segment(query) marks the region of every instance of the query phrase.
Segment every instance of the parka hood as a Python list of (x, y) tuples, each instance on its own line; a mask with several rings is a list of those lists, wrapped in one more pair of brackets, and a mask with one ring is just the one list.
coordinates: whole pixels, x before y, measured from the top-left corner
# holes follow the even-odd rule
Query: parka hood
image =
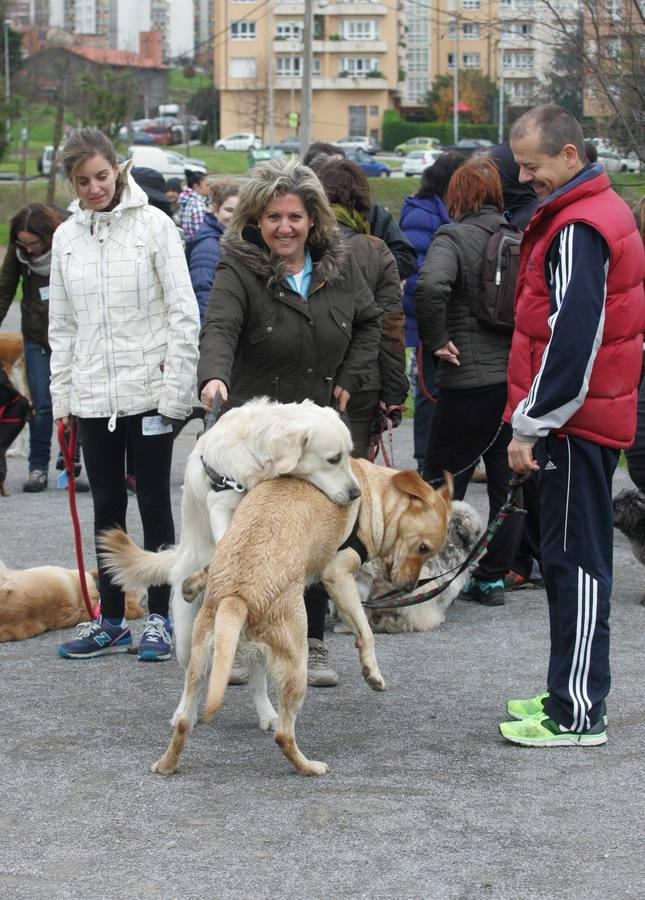
[(114, 209), (106, 212), (101, 211), (97, 212), (80, 206), (73, 213), (74, 220), (80, 224), (89, 225), (94, 217), (94, 221), (109, 221), (119, 219), (126, 209), (141, 207), (148, 204), (148, 197), (141, 187), (134, 181), (130, 172), (132, 165), (132, 160), (126, 160), (120, 167), (120, 173), (119, 177), (123, 184), (120, 201)]

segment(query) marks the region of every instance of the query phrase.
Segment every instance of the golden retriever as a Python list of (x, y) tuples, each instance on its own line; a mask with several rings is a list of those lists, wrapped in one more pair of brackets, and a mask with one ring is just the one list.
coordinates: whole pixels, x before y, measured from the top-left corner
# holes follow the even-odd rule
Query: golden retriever
[[(210, 719), (222, 702), (240, 636), (261, 646), (279, 694), (279, 712), (276, 716), (267, 697), (263, 666), (256, 657), (250, 657), (250, 681), (262, 727), (275, 727), (275, 740), (300, 774), (319, 775), (327, 772), (327, 764), (305, 758), (295, 741), (295, 718), (303, 702), (307, 684), (307, 627), (303, 593), (307, 582), (321, 578), (340, 613), (354, 632), (364, 678), (373, 689), (383, 690), (385, 685), (375, 657), (373, 637), (361, 606), (354, 577), (361, 563), (354, 548), (339, 549), (358, 522), (358, 535), (370, 558), (382, 558), (389, 579), (399, 588), (412, 590), (424, 563), (443, 546), (450, 510), (451, 483), (435, 491), (414, 472), (398, 472), (355, 459), (351, 465), (361, 487), (361, 499), (344, 508), (331, 503), (322, 493), (300, 479), (286, 478), (261, 483), (245, 497), (215, 550), (207, 578), (206, 595), (194, 625), (192, 649), (182, 697), (174, 718), (174, 731), (167, 752), (151, 769), (160, 774), (173, 774), (196, 718), (198, 697), (212, 664), (204, 717)], [(117, 581), (123, 583), (122, 572), (145, 555), (125, 533), (113, 530), (100, 537), (105, 563)]]
[[(22, 570), (10, 570), (0, 561), (0, 642), (23, 640), (50, 630), (68, 628), (90, 619), (82, 595), (79, 571), (55, 566), (45, 566)], [(126, 598), (126, 618), (133, 619), (141, 617), (144, 611), (139, 602), (141, 595), (129, 592)], [(85, 573), (88, 594), (93, 605), (98, 602), (99, 597), (94, 578), (97, 574), (96, 569)]]

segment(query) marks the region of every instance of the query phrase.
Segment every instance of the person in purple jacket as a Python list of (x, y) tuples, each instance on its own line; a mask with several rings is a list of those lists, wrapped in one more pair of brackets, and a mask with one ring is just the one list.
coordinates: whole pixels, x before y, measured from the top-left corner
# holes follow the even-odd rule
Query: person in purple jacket
[(431, 354), (421, 354), (421, 380), (418, 376), (417, 364), (420, 345), (416, 321), (416, 305), (415, 297), (418, 274), (424, 262), (436, 230), (450, 220), (443, 198), (452, 174), (466, 160), (463, 155), (454, 151), (450, 151), (441, 155), (434, 164), (426, 168), (422, 174), (420, 187), (416, 194), (405, 198), (400, 215), (400, 227), (415, 249), (417, 256), (417, 269), (405, 282), (403, 303), (406, 320), (406, 346), (415, 348), (415, 354), (412, 359), (411, 372), (416, 378), (414, 424), (414, 457), (420, 472), (423, 464), (427, 436), (434, 407), (433, 401), (426, 396), (423, 386), (431, 396), (434, 392), (434, 362)]

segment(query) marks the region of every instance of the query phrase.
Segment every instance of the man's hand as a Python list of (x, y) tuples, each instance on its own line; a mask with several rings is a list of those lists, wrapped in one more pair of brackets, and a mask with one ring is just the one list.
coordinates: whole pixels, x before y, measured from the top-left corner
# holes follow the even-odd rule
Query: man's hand
[(219, 392), (221, 396), (221, 401), (224, 405), (228, 398), (228, 391), (226, 385), (221, 381), (217, 379), (212, 379), (205, 384), (201, 392), (200, 397), (201, 402), (207, 410), (211, 410), (216, 394)]
[(333, 395), (336, 401), (336, 408), (338, 412), (344, 412), (349, 401), (350, 397), (350, 393), (339, 385), (336, 385), (333, 390)]
[(509, 468), (514, 472), (520, 474), (524, 474), (531, 471), (535, 471), (539, 470), (539, 463), (533, 458), (532, 449), (535, 442), (526, 442), (513, 438), (507, 449)]
[(433, 355), (454, 365), (460, 366), (459, 356), (460, 352), (453, 342), (449, 340), (443, 347), (441, 347), (434, 351)]

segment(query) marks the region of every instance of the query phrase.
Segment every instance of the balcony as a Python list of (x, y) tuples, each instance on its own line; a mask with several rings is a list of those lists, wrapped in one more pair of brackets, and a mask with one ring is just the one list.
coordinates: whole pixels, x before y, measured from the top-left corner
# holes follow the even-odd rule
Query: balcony
[[(375, 40), (313, 40), (313, 50), (314, 54), (327, 53), (385, 53), (388, 49), (387, 41)], [(303, 45), (302, 41), (275, 38), (273, 42), (273, 52), (281, 54), (296, 54), (301, 55), (303, 51)]]
[[(390, 10), (386, 5), (369, 1), (367, 2), (357, 2), (337, 3), (326, 5), (316, 4), (314, 9), (315, 15), (328, 16), (386, 16)], [(302, 19), (304, 11), (304, 0), (286, 0), (282, 2), (278, 1), (274, 10), (275, 16), (297, 16)]]
[[(373, 90), (395, 90), (390, 85), (387, 78), (347, 77), (338, 77), (328, 78), (317, 76), (312, 76), (312, 90)], [(302, 81), (301, 76), (279, 76), (274, 79), (274, 89), (279, 90), (290, 90), (295, 86), (296, 90), (300, 90)]]

